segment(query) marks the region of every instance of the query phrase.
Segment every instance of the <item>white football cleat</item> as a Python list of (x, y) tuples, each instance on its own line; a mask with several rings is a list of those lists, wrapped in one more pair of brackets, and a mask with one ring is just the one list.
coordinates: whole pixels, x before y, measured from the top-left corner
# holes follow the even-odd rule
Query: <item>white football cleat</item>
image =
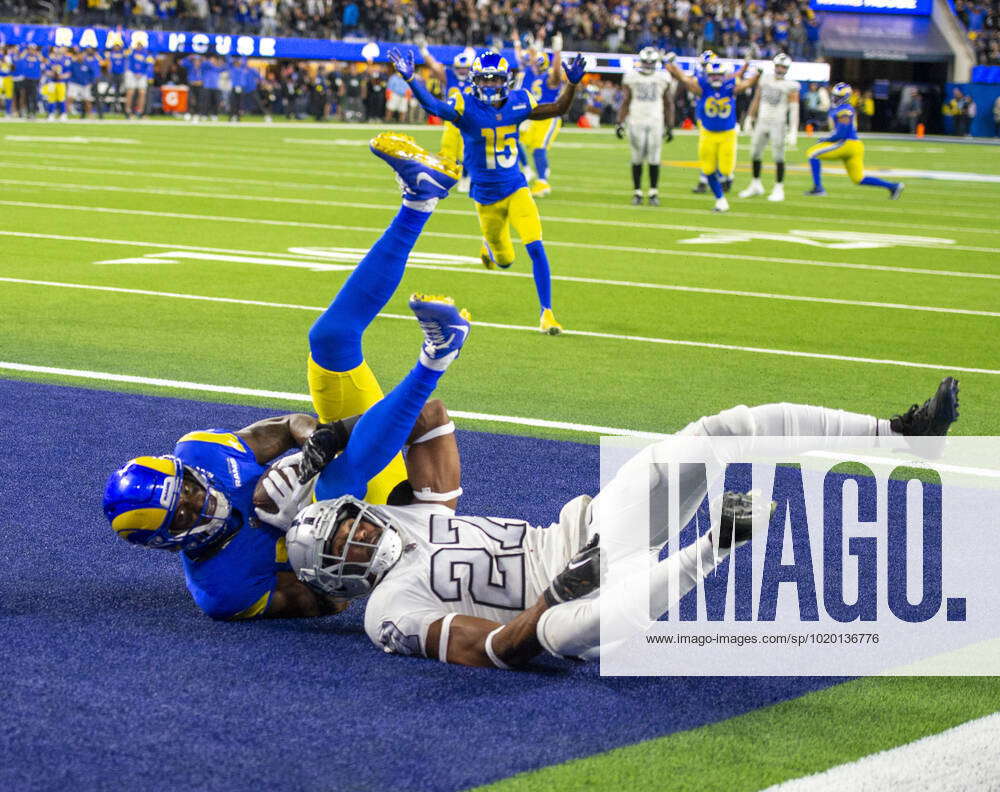
[(743, 190), (739, 193), (739, 198), (749, 198), (763, 195), (765, 191), (761, 182), (759, 179), (753, 179), (748, 187)]
[(458, 192), (463, 193), (469, 193), (471, 186), (471, 176), (465, 175), (459, 179), (457, 188)]
[(728, 212), (730, 208), (727, 200), (724, 196), (716, 200), (713, 208), (713, 212), (717, 213), (721, 213)]
[(768, 197), (767, 200), (773, 202), (779, 202), (784, 201), (785, 197), (783, 185), (782, 183), (776, 183)]

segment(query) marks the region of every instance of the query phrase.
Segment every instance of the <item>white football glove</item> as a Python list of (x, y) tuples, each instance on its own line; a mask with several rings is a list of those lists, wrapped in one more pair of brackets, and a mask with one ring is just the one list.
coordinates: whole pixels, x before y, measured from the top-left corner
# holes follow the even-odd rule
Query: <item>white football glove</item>
[(292, 466), (295, 462), (294, 457), (302, 458), (300, 454), (294, 454), (282, 460), (267, 472), (261, 481), (265, 491), (277, 507), (277, 512), (273, 513), (255, 507), (255, 512), (258, 519), (283, 532), (288, 530), (299, 511), (307, 505), (312, 493), (312, 482), (300, 485), (296, 471)]
[(551, 47), (553, 50), (557, 50), (561, 51), (563, 44), (563, 38), (561, 33), (555, 33), (551, 38)]
[(668, 64), (673, 63), (676, 61), (677, 56), (675, 52), (667, 52), (663, 58), (664, 62)]
[(786, 147), (788, 148), (795, 149), (797, 146), (797, 130), (792, 129), (787, 132), (786, 138)]
[(748, 114), (744, 119), (743, 126), (742, 130), (743, 134), (752, 136), (754, 129), (754, 119)]

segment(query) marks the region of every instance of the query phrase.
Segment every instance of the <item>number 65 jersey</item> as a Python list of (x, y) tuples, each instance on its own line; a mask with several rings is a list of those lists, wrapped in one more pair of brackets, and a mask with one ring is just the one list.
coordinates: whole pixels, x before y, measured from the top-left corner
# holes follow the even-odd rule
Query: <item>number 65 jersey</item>
[(365, 613), (365, 630), (371, 640), (387, 652), (424, 655), (427, 632), (431, 624), (453, 612), (506, 624), (535, 602), (554, 577), (589, 539), (589, 496), (581, 496), (564, 505), (558, 522), (544, 529), (516, 519), (462, 516), (439, 504), (419, 504), (403, 507), (380, 506), (398, 528), (405, 548), (401, 558), (369, 596)]

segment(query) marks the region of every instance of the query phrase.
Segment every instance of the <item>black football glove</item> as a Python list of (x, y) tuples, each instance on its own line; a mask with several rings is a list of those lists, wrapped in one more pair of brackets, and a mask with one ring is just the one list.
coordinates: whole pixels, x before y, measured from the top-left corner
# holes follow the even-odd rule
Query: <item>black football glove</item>
[(673, 141), (674, 137), (673, 130), (671, 127), (666, 127), (665, 131), (664, 136), (665, 141), (669, 143)]
[(615, 132), (616, 136), (620, 139), (624, 139), (625, 135), (625, 128), (623, 124), (620, 123), (616, 125)]
[(601, 567), (601, 554), (599, 544), (599, 535), (595, 534), (589, 542), (568, 561), (565, 567), (552, 581), (550, 585), (543, 593), (546, 603), (551, 606), (584, 596), (600, 587)]
[(360, 416), (354, 416), (328, 423), (318, 423), (316, 428), (301, 448), (302, 456), (299, 472), (299, 483), (306, 483), (318, 474), (331, 461), (346, 448), (350, 435)]

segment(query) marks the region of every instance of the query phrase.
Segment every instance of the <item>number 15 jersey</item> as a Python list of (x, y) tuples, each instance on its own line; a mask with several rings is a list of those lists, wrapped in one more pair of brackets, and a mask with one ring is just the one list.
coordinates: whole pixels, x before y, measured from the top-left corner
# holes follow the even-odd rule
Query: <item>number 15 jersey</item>
[(451, 95), (450, 101), (459, 115), (454, 124), (462, 133), (464, 145), (464, 164), (471, 177), (470, 197), (477, 202), (486, 205), (502, 200), (527, 185), (518, 165), (518, 125), (526, 119), (538, 103), (529, 91), (521, 89), (511, 90), (503, 106), (498, 108), (480, 101), (473, 96), (470, 89)]
[(431, 624), (453, 612), (506, 624), (535, 602), (554, 577), (589, 539), (589, 496), (579, 496), (562, 508), (559, 522), (542, 529), (522, 520), (487, 517), (460, 516), (440, 504), (420, 504), (403, 507), (379, 506), (399, 528), (404, 548), (403, 556), (371, 593), (365, 611), (365, 631), (373, 642), (387, 652), (424, 655), (426, 635)]

